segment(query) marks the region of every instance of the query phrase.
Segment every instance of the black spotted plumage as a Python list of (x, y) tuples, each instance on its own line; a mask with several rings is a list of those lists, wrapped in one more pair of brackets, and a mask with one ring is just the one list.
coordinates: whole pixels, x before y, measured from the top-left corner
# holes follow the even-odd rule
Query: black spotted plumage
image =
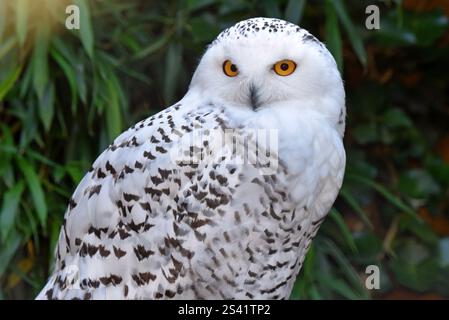
[[(257, 159), (258, 154), (268, 154), (267, 150), (258, 150), (255, 134), (250, 125), (259, 124), (257, 117), (264, 113), (263, 108), (250, 108), (237, 111), (224, 100), (191, 91), (178, 103), (134, 125), (118, 137), (97, 159), (79, 184), (69, 202), (57, 246), (55, 270), (37, 298), (45, 299), (284, 299), (288, 297), (311, 242), (338, 193), (343, 177), (345, 157), (341, 140), (345, 114), (341, 105), (335, 119), (324, 115), (295, 119), (294, 126), (320, 128), (297, 136), (282, 136), (288, 143), (282, 144), (276, 152), (271, 152), (268, 163), (247, 161), (242, 163), (236, 146), (248, 148), (248, 159)], [(313, 46), (316, 54), (328, 54), (324, 46), (305, 30), (279, 19), (257, 18), (241, 22), (221, 33), (209, 48), (231, 42), (237, 46), (243, 41), (260, 36), (267, 41), (273, 37), (295, 35), (295, 40), (307, 46)], [(268, 118), (273, 121), (280, 119), (287, 121), (296, 115), (275, 110)], [(223, 140), (223, 133), (229, 129), (235, 133), (233, 141)], [(268, 170), (274, 162), (278, 166), (272, 171)], [(326, 121), (335, 121), (335, 129)]]

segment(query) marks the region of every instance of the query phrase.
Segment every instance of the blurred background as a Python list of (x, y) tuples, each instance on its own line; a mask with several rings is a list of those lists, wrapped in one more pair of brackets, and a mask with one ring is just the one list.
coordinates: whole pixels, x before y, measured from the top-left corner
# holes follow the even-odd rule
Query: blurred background
[[(449, 299), (449, 42), (448, 22), (449, 0), (355, 1), (257, 0), (250, 1), (198, 0), (176, 1), (121, 0), (0, 0), (0, 299), (32, 299), (44, 284), (53, 262), (53, 252), (67, 202), (76, 186), (97, 155), (123, 130), (134, 123), (155, 113), (181, 98), (186, 91), (194, 69), (206, 46), (223, 29), (243, 19), (258, 16), (278, 17), (302, 25), (325, 43), (336, 59), (346, 84), (348, 116), (345, 142), (348, 158), (347, 172), (341, 194), (313, 244), (292, 293), (291, 299)], [(66, 5), (75, 4), (80, 8), (80, 30), (65, 29)], [(366, 267), (373, 264), (380, 267), (380, 289), (370, 291), (365, 287)], [(379, 6), (380, 30), (369, 30), (365, 27), (366, 7), (371, 4)]]

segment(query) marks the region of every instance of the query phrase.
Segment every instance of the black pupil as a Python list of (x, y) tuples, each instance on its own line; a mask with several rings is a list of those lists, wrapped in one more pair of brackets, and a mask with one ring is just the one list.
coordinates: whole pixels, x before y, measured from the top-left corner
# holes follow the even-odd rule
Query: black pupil
[(233, 64), (231, 64), (230, 69), (232, 72), (236, 72), (237, 71), (237, 67)]
[(282, 63), (280, 67), (283, 71), (289, 70), (288, 69), (289, 67), (287, 63)]

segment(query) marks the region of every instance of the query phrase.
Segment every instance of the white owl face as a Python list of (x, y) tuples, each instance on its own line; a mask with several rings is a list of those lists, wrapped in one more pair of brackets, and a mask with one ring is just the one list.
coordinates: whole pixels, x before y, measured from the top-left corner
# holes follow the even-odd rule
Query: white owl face
[(342, 81), (334, 59), (322, 43), (305, 30), (293, 24), (278, 19), (260, 18), (255, 18), (240, 22), (228, 29), (224, 30), (210, 46), (202, 58), (198, 67), (193, 77), (190, 89), (199, 91), (202, 96), (214, 97), (227, 103), (243, 108), (249, 108), (255, 111), (269, 107), (273, 107), (284, 102), (293, 103), (298, 102), (298, 108), (307, 101), (311, 101), (316, 105), (321, 105), (320, 100), (329, 98), (338, 100), (338, 104), (344, 104), (344, 93)]

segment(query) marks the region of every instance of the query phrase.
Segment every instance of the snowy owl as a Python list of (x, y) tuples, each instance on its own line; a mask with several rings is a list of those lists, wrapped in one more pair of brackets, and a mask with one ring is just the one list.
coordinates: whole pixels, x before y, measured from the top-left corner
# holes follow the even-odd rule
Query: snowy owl
[[(194, 73), (187, 93), (178, 103), (136, 124), (120, 135), (97, 159), (76, 189), (68, 204), (56, 249), (56, 261), (53, 273), (37, 298), (43, 299), (288, 299), (312, 240), (336, 198), (343, 180), (345, 165), (345, 153), (343, 143), (346, 116), (344, 87), (334, 59), (325, 46), (306, 30), (283, 20), (267, 18), (253, 18), (238, 23), (222, 32), (208, 47)], [(231, 133), (228, 140), (224, 132)], [(244, 149), (244, 155), (236, 149)]]

